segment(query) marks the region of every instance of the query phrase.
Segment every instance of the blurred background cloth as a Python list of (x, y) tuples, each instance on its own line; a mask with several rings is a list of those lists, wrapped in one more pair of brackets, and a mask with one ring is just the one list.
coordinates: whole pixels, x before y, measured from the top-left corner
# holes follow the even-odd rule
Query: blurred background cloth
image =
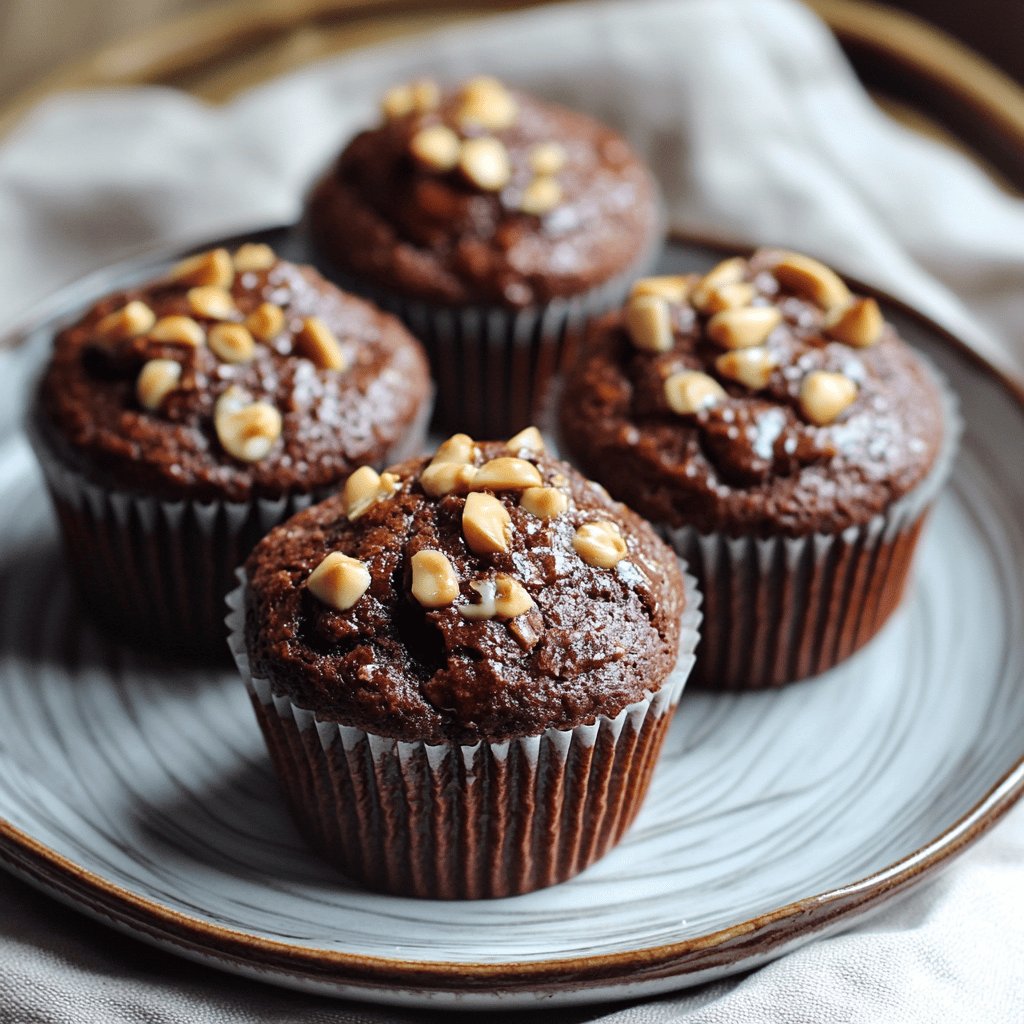
[[(167, 245), (295, 218), (309, 180), (352, 131), (375, 118), (377, 96), (393, 81), (431, 72), (452, 78), (485, 70), (589, 112), (624, 130), (652, 163), (666, 191), (673, 226), (741, 243), (776, 243), (807, 250), (916, 304), (1005, 366), (1024, 367), (1024, 203), (1003, 193), (965, 159), (888, 121), (864, 94), (825, 27), (792, 0), (656, 0), (546, 8), (326, 62), (258, 88), (217, 109), (165, 88), (136, 89), (58, 97), (40, 106), (0, 147), (0, 328), (6, 327), (57, 284), (142, 246)], [(815, 942), (746, 977), (633, 1005), (546, 1013), (533, 1021), (860, 1022), (986, 1021), (1019, 1024), (1024, 1018), (1024, 813), (1021, 807), (938, 880), (843, 935)], [(442, 1015), (360, 1007), (290, 994), (202, 969), (114, 935), (0, 876), (0, 1022), (282, 1022), (441, 1021)]]
[[(233, 17), (241, 9), (254, 20), (285, 5), (321, 12), (321, 19), (329, 20), (332, 7), (344, 7), (345, 0), (124, 0), (4, 0), (0, 5), (0, 45), (4, 58), (0, 65), (0, 98), (29, 87), (101, 47), (132, 34), (142, 33), (185, 15)], [(1018, 0), (977, 0), (973, 4), (955, 0), (887, 0), (887, 4), (923, 17), (986, 56), (1019, 80), (1024, 82), (1024, 5)]]

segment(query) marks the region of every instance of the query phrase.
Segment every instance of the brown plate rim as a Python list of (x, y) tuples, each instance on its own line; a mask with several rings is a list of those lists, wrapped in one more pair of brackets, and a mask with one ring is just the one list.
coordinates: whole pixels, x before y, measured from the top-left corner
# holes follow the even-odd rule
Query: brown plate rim
[[(400, 986), (426, 993), (515, 992), (551, 992), (573, 990), (595, 982), (608, 986), (652, 981), (711, 970), (746, 959), (766, 959), (793, 940), (836, 925), (845, 917), (865, 914), (887, 898), (903, 892), (945, 866), (991, 828), (1024, 796), (1024, 757), (1023, 753), (973, 807), (925, 845), (874, 873), (845, 886), (809, 896), (716, 932), (664, 945), (600, 955), (489, 963), (402, 960), (302, 947), (255, 936), (183, 914), (105, 880), (0, 818), (0, 861), (21, 876), (72, 904), (189, 955), (296, 980), (359, 989)], [(903, 301), (848, 276), (854, 287), (913, 319), (1003, 388), (1024, 414), (1024, 386), (944, 328)], [(675, 230), (668, 237), (677, 244), (729, 253), (742, 252), (746, 247)], [(93, 277), (92, 273), (51, 298), (51, 302)], [(284, 227), (253, 230), (249, 235), (288, 230)]]

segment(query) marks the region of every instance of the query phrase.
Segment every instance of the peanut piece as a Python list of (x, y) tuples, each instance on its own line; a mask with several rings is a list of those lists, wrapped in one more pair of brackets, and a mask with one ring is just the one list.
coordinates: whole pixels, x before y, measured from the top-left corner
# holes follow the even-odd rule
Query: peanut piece
[(481, 137), (468, 140), (462, 144), (458, 166), (470, 183), (485, 191), (499, 191), (507, 184), (511, 176), (511, 166), (506, 148), (498, 139), (491, 137)]
[(563, 145), (557, 142), (547, 142), (533, 145), (528, 154), (528, 161), (531, 169), (536, 175), (549, 176), (554, 175), (564, 168), (567, 158), (567, 153)]
[(124, 340), (147, 333), (155, 325), (156, 317), (153, 311), (141, 300), (132, 300), (123, 307), (104, 316), (95, 326), (96, 335), (101, 341), (110, 342)]
[(345, 370), (347, 363), (346, 358), (335, 335), (320, 318), (315, 316), (304, 319), (301, 327), (295, 338), (295, 351), (309, 359), (320, 369), (337, 370)]
[(794, 252), (782, 252), (771, 269), (774, 276), (783, 287), (800, 296), (808, 298), (825, 310), (850, 304), (852, 297), (846, 285), (834, 271), (821, 262), (803, 254)]
[(219, 320), (230, 320), (238, 313), (231, 293), (219, 286), (198, 286), (189, 289), (186, 296), (190, 309), (194, 314), (208, 319)]
[(177, 361), (166, 359), (154, 359), (147, 361), (143, 366), (136, 381), (136, 395), (141, 405), (152, 412), (158, 409), (166, 395), (178, 387), (182, 374), (182, 367)]
[(782, 321), (782, 312), (776, 306), (745, 306), (747, 307), (725, 309), (714, 314), (707, 323), (707, 334), (711, 340), (728, 349), (743, 349), (762, 345), (771, 333)]
[(435, 171), (446, 172), (454, 168), (458, 162), (462, 143), (458, 136), (446, 125), (436, 124), (421, 129), (413, 135), (409, 143), (410, 152), (421, 164)]
[(281, 434), (283, 423), (280, 412), (267, 402), (247, 403), (240, 389), (232, 387), (226, 390), (217, 401), (214, 413), (214, 426), (221, 445), (228, 454), (241, 461), (254, 462), (266, 457)]
[(212, 326), (208, 334), (208, 343), (211, 350), (222, 360), (229, 363), (244, 363), (252, 359), (255, 349), (255, 343), (252, 335), (245, 326), (235, 323), (219, 323)]
[(568, 509), (568, 499), (565, 493), (554, 487), (541, 486), (528, 488), (522, 492), (520, 502), (521, 506), (532, 515), (541, 520), (550, 520), (556, 518)]
[(363, 466), (352, 473), (346, 481), (343, 491), (343, 505), (347, 518), (354, 522), (376, 503), (391, 496), (398, 489), (398, 477), (391, 473), (378, 474), (371, 466)]
[(848, 306), (836, 307), (826, 315), (823, 326), (827, 335), (832, 338), (858, 348), (870, 347), (878, 343), (884, 330), (884, 320), (880, 309), (876, 300), (869, 297), (856, 300)]
[(535, 604), (529, 594), (519, 582), (507, 574), (498, 573), (493, 580), (475, 581), (469, 584), (480, 596), (480, 600), (477, 604), (459, 606), (459, 611), (466, 619), (479, 620), (498, 618), (503, 619), (513, 619), (531, 610)]
[(306, 587), (318, 601), (338, 611), (346, 611), (355, 605), (369, 587), (371, 579), (367, 566), (359, 560), (336, 551), (327, 555), (307, 578)]
[(423, 490), (428, 496), (437, 498), (452, 494), (465, 494), (470, 491), (477, 471), (472, 465), (450, 462), (433, 463), (425, 468), (420, 475), (420, 484)]
[(584, 562), (593, 567), (611, 569), (627, 555), (627, 546), (616, 524), (609, 521), (592, 521), (584, 524), (578, 528), (573, 538), (573, 548)]
[(673, 412), (682, 415), (689, 415), (717, 404), (727, 398), (726, 392), (714, 378), (702, 372), (687, 370), (672, 374), (665, 381), (663, 386), (665, 398)]
[(500, 81), (488, 76), (479, 76), (465, 83), (460, 92), (458, 116), (461, 123), (468, 125), (476, 125), (490, 131), (502, 130), (509, 127), (514, 123), (518, 113), (518, 105), (515, 99)]
[(523, 459), (511, 457), (499, 457), (486, 462), (476, 473), (471, 486), (472, 491), (491, 490), (498, 491), (521, 490), (542, 484), (541, 474), (535, 465)]
[(272, 247), (263, 243), (250, 243), (243, 243), (236, 251), (233, 258), (234, 269), (238, 272), (256, 272), (270, 269), (277, 261), (277, 257)]
[(206, 334), (200, 324), (190, 317), (178, 315), (172, 315), (159, 318), (149, 332), (149, 337), (156, 341), (181, 344), (193, 347), (200, 347), (205, 344)]
[(686, 302), (696, 278), (692, 275), (659, 275), (639, 279), (633, 283), (630, 293), (630, 300), (639, 296), (656, 296), (662, 298), (671, 303), (681, 303)]
[(466, 434), (459, 433), (451, 436), (438, 447), (431, 461), (431, 466), (445, 463), (470, 464), (474, 462), (477, 452), (474, 440)]
[(830, 424), (856, 400), (858, 393), (858, 388), (855, 382), (841, 373), (822, 371), (811, 371), (802, 381), (799, 396), (800, 410), (811, 423), (821, 426)]
[(231, 257), (225, 248), (218, 248), (186, 258), (172, 267), (168, 275), (169, 280), (177, 284), (192, 286), (211, 286), (228, 289), (234, 281), (235, 270)]
[(449, 605), (459, 596), (459, 581), (449, 560), (442, 552), (434, 549), (422, 549), (412, 556), (412, 594), (421, 606), (428, 608), (437, 608)]
[(256, 339), (265, 343), (270, 342), (279, 335), (284, 328), (285, 322), (285, 313), (279, 306), (269, 302), (263, 302), (245, 319), (245, 326)]
[(545, 442), (541, 433), (536, 426), (528, 426), (517, 433), (506, 442), (506, 446), (510, 451), (517, 452), (526, 449), (536, 454), (543, 454), (546, 450)]
[(561, 186), (553, 177), (540, 176), (533, 179), (525, 188), (520, 201), (519, 208), (522, 212), (532, 216), (542, 216), (557, 207), (562, 200), (563, 194)]
[(501, 501), (492, 495), (473, 491), (467, 496), (462, 516), (463, 533), (467, 544), (474, 553), (481, 554), (504, 552), (508, 550), (512, 526), (511, 517)]
[(668, 301), (659, 295), (641, 294), (631, 298), (625, 308), (625, 326), (634, 345), (640, 350), (654, 352), (663, 352), (671, 350), (674, 344), (674, 338)]
[(774, 356), (766, 348), (758, 347), (728, 352), (718, 357), (715, 364), (716, 370), (723, 376), (753, 390), (759, 390), (767, 386), (772, 373), (778, 364)]

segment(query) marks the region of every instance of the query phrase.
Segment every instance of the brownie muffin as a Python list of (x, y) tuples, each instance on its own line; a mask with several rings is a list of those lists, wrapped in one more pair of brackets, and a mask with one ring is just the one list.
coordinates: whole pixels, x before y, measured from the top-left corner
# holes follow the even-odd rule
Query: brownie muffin
[(949, 468), (958, 429), (948, 394), (931, 367), (884, 321), (876, 300), (854, 294), (832, 270), (806, 255), (763, 249), (749, 258), (727, 259), (708, 273), (638, 280), (626, 308), (595, 323), (561, 397), (560, 426), (567, 449), (585, 470), (659, 526), (693, 568), (705, 595), (707, 620), (695, 678), (701, 685), (732, 689), (774, 686), (820, 672), (846, 657), (872, 637), (900, 601), (924, 516)]
[(380, 465), (410, 452), (421, 443), (429, 405), (429, 375), (422, 349), (397, 320), (324, 281), (314, 270), (280, 260), (267, 245), (249, 243), (232, 255), (222, 248), (187, 258), (155, 281), (105, 297), (57, 337), (32, 411), (30, 429), (63, 530), (68, 555), (89, 606), (123, 635), (181, 650), (224, 650), (222, 599), (233, 584), (233, 572), (265, 530), (337, 485), (362, 464)]
[(506, 88), (493, 78), (479, 77), (446, 92), (428, 80), (397, 87), (384, 96), (382, 124), (353, 138), (311, 194), (307, 211), (307, 225), (318, 250), (344, 283), (399, 313), (426, 343), (438, 382), (438, 421), (441, 426), (494, 434), (518, 429), (528, 422), (549, 379), (563, 361), (585, 318), (620, 304), (630, 280), (650, 263), (661, 244), (660, 200), (651, 174), (623, 138), (589, 117)]
[(640, 518), (570, 468), (544, 454), (539, 433), (531, 429), (506, 442), (479, 443), (455, 434), (429, 459), (409, 460), (379, 475), (367, 467), (350, 476), (342, 492), (298, 514), (263, 538), (246, 562), (246, 585), (232, 597), (232, 643), (293, 814), (314, 846), (349, 875), (376, 889), (427, 897), (466, 898), (512, 895), (561, 881), (586, 867), (618, 840), (637, 812), (692, 658), (698, 602), (670, 548)]

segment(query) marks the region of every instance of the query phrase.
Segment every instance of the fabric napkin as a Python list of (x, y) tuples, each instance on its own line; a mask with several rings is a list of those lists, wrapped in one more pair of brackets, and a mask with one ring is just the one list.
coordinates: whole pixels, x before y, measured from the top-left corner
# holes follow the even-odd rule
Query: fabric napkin
[[(454, 78), (485, 70), (596, 115), (623, 130), (653, 164), (666, 190), (673, 226), (742, 243), (765, 242), (801, 248), (916, 304), (1005, 367), (1024, 368), (1024, 203), (1000, 191), (963, 157), (909, 133), (883, 116), (863, 92), (829, 33), (807, 10), (788, 0), (636, 0), (545, 8), (321, 63), (213, 109), (171, 90), (151, 88), (61, 96), (38, 107), (0, 148), (0, 328), (10, 327), (55, 286), (140, 247), (191, 241), (295, 218), (304, 188), (346, 136), (373, 117), (377, 95), (394, 80), (426, 72)], [(631, 1005), (508, 1015), (504, 1020), (654, 1022), (1015, 1022), (1024, 1018), (1024, 806), (937, 880), (844, 934), (812, 943), (747, 976)], [(296, 1022), (433, 1021), (441, 1014), (368, 1007), (293, 994), (196, 967), (106, 930), (6, 877), (0, 877), (0, 1023), (38, 1022)], [(0, 372), (20, 372), (17, 356), (0, 355)]]

